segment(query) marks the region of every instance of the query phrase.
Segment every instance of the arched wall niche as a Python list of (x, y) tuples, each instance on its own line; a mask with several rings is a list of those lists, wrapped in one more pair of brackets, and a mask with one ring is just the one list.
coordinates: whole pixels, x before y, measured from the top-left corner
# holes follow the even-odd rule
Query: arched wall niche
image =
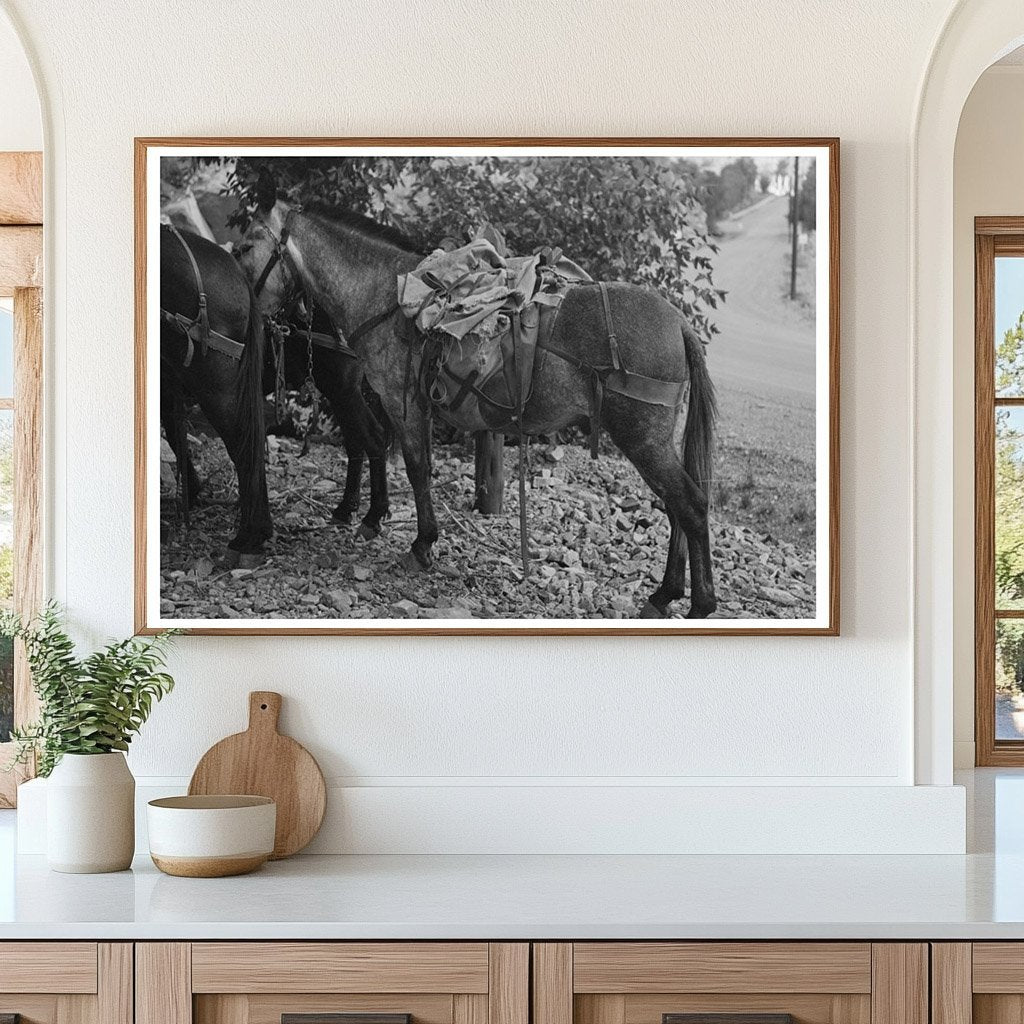
[(953, 360), (954, 339), (954, 151), (961, 114), (976, 81), (992, 63), (1024, 42), (1024, 8), (1018, 0), (962, 0), (952, 10), (937, 39), (922, 80), (911, 139), (911, 233), (910, 306), (914, 392), (914, 542), (915, 778), (918, 784), (947, 785), (952, 781), (953, 753), (954, 633), (963, 634), (954, 618), (954, 595), (956, 587), (973, 586), (973, 580), (960, 578), (954, 567), (963, 572), (962, 560), (953, 557), (960, 549), (954, 514)]

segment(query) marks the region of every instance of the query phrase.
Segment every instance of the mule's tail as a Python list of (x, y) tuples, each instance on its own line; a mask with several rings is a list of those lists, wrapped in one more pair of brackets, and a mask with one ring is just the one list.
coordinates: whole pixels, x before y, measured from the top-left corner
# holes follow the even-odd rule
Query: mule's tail
[[(265, 334), (262, 315), (250, 286), (248, 318), (236, 389), (236, 408), (239, 426), (239, 501), (243, 528), (248, 525), (267, 538), (273, 533), (268, 510), (265, 455), (266, 433), (263, 384), (265, 345)], [(247, 481), (243, 489), (243, 478)]]
[(704, 347), (698, 336), (686, 323), (681, 327), (690, 379), (690, 398), (684, 436), (684, 468), (710, 501), (712, 484), (715, 441), (715, 428), (718, 412), (714, 386), (708, 372)]

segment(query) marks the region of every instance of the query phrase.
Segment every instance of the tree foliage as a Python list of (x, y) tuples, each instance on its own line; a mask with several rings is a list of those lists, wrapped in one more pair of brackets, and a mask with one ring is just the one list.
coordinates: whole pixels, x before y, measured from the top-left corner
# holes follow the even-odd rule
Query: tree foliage
[(26, 760), (32, 752), (37, 752), (39, 775), (49, 776), (64, 754), (95, 754), (127, 750), (132, 737), (149, 717), (154, 704), (173, 689), (174, 680), (162, 669), (173, 630), (147, 639), (136, 637), (113, 642), (81, 659), (76, 655), (73, 643), (62, 624), (57, 606), (50, 602), (36, 620), (25, 624), (11, 610), (0, 613), (0, 636), (23, 641), (33, 686), (40, 700), (40, 718), (35, 724), (11, 732), (18, 749), (15, 764)]
[[(995, 487), (995, 563), (996, 608), (1024, 608), (1024, 431), (1013, 410), (998, 409), (996, 416)], [(1006, 330), (996, 349), (995, 368), (995, 392), (1001, 396), (1024, 396), (1024, 311), (1014, 326)], [(1020, 686), (1024, 673), (1024, 632), (1017, 623), (998, 621), (997, 626), (997, 648), (999, 667), (1003, 684)]]
[[(274, 174), (278, 187), (300, 201), (319, 200), (361, 213), (404, 231), (425, 253), (449, 238), (467, 242), (482, 223), (489, 222), (503, 232), (513, 252), (528, 253), (547, 245), (560, 247), (597, 279), (630, 281), (658, 290), (686, 315), (695, 329), (707, 337), (717, 331), (708, 314), (725, 295), (712, 284), (712, 258), (717, 249), (709, 237), (704, 206), (706, 184), (691, 163), (681, 159), (628, 156), (600, 157), (396, 157), (297, 158), (283, 157), (238, 159), (228, 184), (244, 200), (238, 219), (243, 222), (253, 214), (259, 171), (265, 166)], [(757, 166), (738, 161), (728, 177), (729, 194), (754, 187)]]

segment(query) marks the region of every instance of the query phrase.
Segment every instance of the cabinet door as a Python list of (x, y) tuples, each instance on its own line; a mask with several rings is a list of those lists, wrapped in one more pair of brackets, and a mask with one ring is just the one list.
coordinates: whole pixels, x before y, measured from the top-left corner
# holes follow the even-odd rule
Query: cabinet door
[(132, 946), (126, 943), (52, 942), (0, 942), (0, 1020), (13, 1024), (132, 1024)]
[(606, 943), (538, 943), (534, 948), (534, 1024), (928, 1024), (928, 948), (923, 944), (737, 942), (614, 942)]
[(932, 949), (933, 973), (933, 1004), (935, 1024), (1018, 1024), (1024, 1020), (1024, 943), (1012, 942), (934, 943)]
[(401, 943), (141, 943), (136, 948), (137, 1024), (528, 1024), (529, 946), (522, 943), (405, 942)]

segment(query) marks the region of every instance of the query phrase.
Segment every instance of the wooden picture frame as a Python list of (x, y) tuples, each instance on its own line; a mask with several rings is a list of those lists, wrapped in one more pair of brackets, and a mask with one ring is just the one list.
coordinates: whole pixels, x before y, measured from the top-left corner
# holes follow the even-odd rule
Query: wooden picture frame
[[(725, 636), (762, 635), (837, 636), (840, 622), (839, 453), (839, 275), (840, 259), (839, 140), (835, 138), (450, 138), (238, 138), (139, 137), (135, 141), (135, 322), (136, 344), (135, 442), (135, 621), (137, 633), (152, 633), (173, 624), (199, 634), (366, 635), (697, 635)], [(510, 619), (479, 619), (471, 621), (372, 619), (365, 623), (347, 619), (302, 620), (300, 624), (283, 619), (253, 621), (164, 617), (160, 610), (159, 557), (155, 554), (153, 473), (154, 419), (150, 386), (157, 343), (152, 339), (160, 315), (154, 308), (154, 239), (158, 238), (159, 158), (167, 155), (302, 154), (336, 151), (339, 158), (356, 151), (383, 155), (412, 151), (423, 154), (452, 149), (499, 156), (538, 151), (623, 154), (713, 152), (723, 157), (747, 153), (765, 159), (777, 153), (808, 154), (818, 159), (818, 224), (827, 218), (827, 231), (818, 233), (815, 268), (818, 296), (828, 295), (816, 308), (815, 491), (811, 516), (815, 522), (814, 615), (800, 618), (626, 620), (622, 619), (530, 620), (528, 627)]]

